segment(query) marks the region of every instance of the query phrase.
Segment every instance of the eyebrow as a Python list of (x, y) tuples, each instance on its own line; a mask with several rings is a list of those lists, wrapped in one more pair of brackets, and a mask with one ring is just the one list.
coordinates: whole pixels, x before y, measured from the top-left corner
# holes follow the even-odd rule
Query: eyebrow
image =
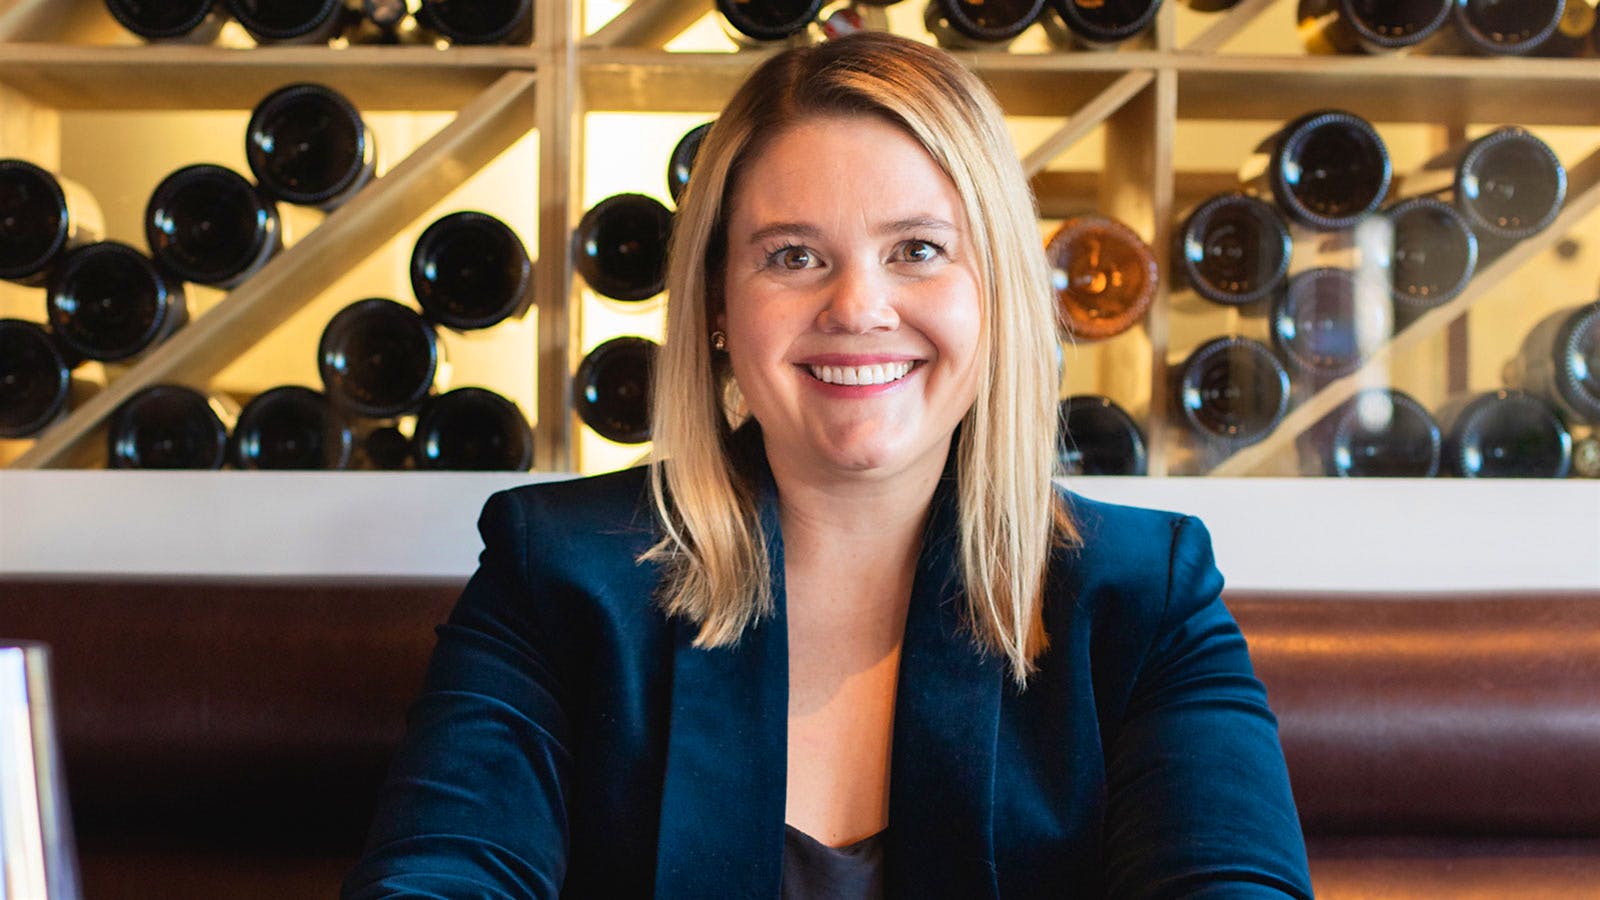
[[(775, 222), (752, 231), (747, 242), (758, 245), (774, 237), (789, 236), (813, 240), (820, 239), (824, 233), (818, 226), (802, 222)], [(930, 230), (955, 231), (956, 227), (946, 220), (932, 216), (915, 216), (881, 223), (874, 227), (874, 235), (884, 235), (919, 230)]]

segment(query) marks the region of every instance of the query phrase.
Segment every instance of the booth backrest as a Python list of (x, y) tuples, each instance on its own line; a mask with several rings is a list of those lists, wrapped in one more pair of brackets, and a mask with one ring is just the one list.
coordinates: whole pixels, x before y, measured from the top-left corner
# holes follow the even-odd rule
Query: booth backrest
[[(358, 854), (374, 798), (433, 645), (433, 626), (446, 618), (460, 582), (10, 579), (0, 579), (0, 638), (40, 639), (52, 644), (58, 719), (88, 898), (331, 896), (340, 875)], [(1349, 897), (1326, 887), (1378, 877), (1413, 887), (1384, 896), (1422, 896), (1489, 865), (1496, 883), (1600, 883), (1600, 595), (1407, 596), (1286, 594), (1229, 595), (1275, 710), (1321, 894)]]

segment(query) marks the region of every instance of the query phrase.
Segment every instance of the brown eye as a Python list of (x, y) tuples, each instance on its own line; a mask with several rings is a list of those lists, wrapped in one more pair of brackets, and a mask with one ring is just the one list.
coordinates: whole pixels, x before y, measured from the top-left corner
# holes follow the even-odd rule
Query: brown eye
[(787, 247), (778, 251), (775, 255), (775, 261), (784, 268), (792, 270), (804, 269), (812, 265), (813, 257), (810, 251), (802, 247)]
[(898, 249), (898, 260), (917, 263), (931, 261), (939, 255), (941, 248), (931, 242), (920, 240), (910, 240), (901, 244)]

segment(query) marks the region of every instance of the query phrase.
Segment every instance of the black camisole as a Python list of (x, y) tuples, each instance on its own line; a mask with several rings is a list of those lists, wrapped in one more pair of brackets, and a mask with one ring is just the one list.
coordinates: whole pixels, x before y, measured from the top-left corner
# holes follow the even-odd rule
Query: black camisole
[(786, 823), (781, 896), (782, 900), (882, 900), (884, 895), (883, 860), (884, 831), (843, 847), (833, 849)]

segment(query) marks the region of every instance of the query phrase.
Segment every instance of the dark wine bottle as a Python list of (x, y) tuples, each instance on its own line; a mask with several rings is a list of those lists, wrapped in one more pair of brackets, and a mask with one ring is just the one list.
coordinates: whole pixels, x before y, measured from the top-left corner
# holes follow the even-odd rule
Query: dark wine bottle
[(1478, 240), (1466, 220), (1456, 209), (1433, 198), (1413, 197), (1390, 206), (1383, 212), (1391, 228), (1391, 252), (1388, 264), (1391, 297), (1403, 317), (1440, 305), (1459, 295), (1474, 275), (1478, 256)]
[(229, 9), (243, 28), (260, 44), (279, 43), (304, 44), (326, 43), (338, 35), (350, 21), (345, 0), (226, 0)]
[(1244, 181), (1252, 193), (1272, 195), (1289, 220), (1309, 228), (1326, 231), (1347, 229), (1378, 208), (1388, 192), (1392, 171), (1387, 147), (1370, 122), (1347, 112), (1325, 110), (1302, 115), (1268, 138), (1259, 147), (1244, 171)]
[(373, 418), (390, 418), (416, 409), (435, 390), (443, 354), (433, 325), (412, 309), (385, 298), (367, 298), (345, 307), (330, 320), (322, 334), (318, 349), (319, 371), (328, 399), (346, 413)]
[(1195, 12), (1208, 13), (1215, 13), (1225, 11), (1239, 4), (1240, 0), (1179, 0)]
[(75, 248), (53, 272), (47, 287), (47, 306), (52, 332), (68, 351), (84, 359), (115, 361), (132, 358), (166, 339), (188, 320), (186, 299), (181, 283), (169, 279), (153, 261), (133, 248), (117, 242), (105, 241)]
[(1274, 300), (1270, 317), (1272, 341), (1294, 369), (1320, 382), (1354, 372), (1392, 332), (1392, 308), (1388, 293), (1382, 285), (1363, 285), (1354, 272), (1342, 268), (1320, 267), (1298, 273), (1288, 281), (1287, 289)]
[(210, 43), (215, 40), (227, 18), (226, 12), (216, 0), (105, 0), (105, 5), (112, 16), (123, 28), (147, 41), (159, 42)]
[(1161, 0), (1048, 0), (1047, 9), (1039, 18), (1050, 41), (1059, 47), (1098, 49), (1111, 49), (1149, 30), (1161, 6)]
[(1045, 0), (930, 0), (924, 11), (924, 24), (940, 46), (952, 49), (988, 49), (1007, 43), (1019, 35), (1040, 16)]
[(418, 470), (481, 471), (527, 471), (532, 465), (533, 437), (531, 428), (516, 404), (499, 394), (482, 388), (464, 387), (429, 399), (419, 412), (412, 441), (412, 456)]
[(34, 435), (58, 419), (66, 411), (71, 385), (71, 367), (69, 360), (46, 329), (35, 323), (13, 318), (0, 318), (0, 438), (20, 438)]
[(787, 40), (803, 33), (814, 20), (822, 5), (821, 0), (716, 0), (716, 8), (721, 15), (731, 38), (744, 46), (756, 46), (767, 42)]
[(1179, 367), (1176, 374), (1175, 400), (1184, 420), (1195, 433), (1212, 442), (1239, 448), (1257, 442), (1272, 432), (1287, 411), (1289, 399), (1289, 375), (1268, 346), (1251, 339), (1233, 336), (1216, 338), (1198, 347)]
[(1600, 300), (1574, 308), (1562, 309), (1547, 316), (1525, 335), (1519, 355), (1507, 365), (1505, 375), (1508, 383), (1553, 402), (1571, 418), (1600, 425)]
[(1146, 439), (1135, 420), (1120, 406), (1110, 399), (1099, 395), (1076, 395), (1059, 403), (1060, 426), (1058, 446), (1058, 458), (1065, 475), (1143, 476), (1147, 471)]
[(232, 434), (230, 455), (235, 468), (251, 470), (333, 470), (348, 468), (354, 442), (351, 425), (332, 405), (324, 394), (306, 387), (289, 385), (274, 388), (257, 395), (240, 412)]
[(626, 193), (606, 198), (585, 213), (574, 234), (575, 268), (593, 290), (607, 297), (626, 302), (642, 301), (661, 293), (665, 285), (666, 251), (673, 221), (672, 213), (656, 200), (645, 195)]
[(147, 204), (144, 223), (146, 238), (156, 261), (186, 281), (231, 289), (255, 273), (283, 246), (281, 222), (276, 203), (241, 175), (222, 166), (203, 164), (187, 166), (172, 173), (159, 184)]
[(1420, 44), (1439, 31), (1448, 22), (1454, 4), (1453, 0), (1299, 0), (1297, 15), (1298, 29), (1303, 43), (1309, 52), (1322, 54), (1333, 53), (1388, 53)]
[(36, 286), (44, 284), (50, 272), (72, 248), (99, 240), (104, 233), (101, 211), (91, 194), (71, 180), (59, 177), (29, 161), (0, 158), (0, 279)]
[(1454, 5), (1457, 42), (1472, 52), (1495, 55), (1515, 55), (1526, 54), (1538, 47), (1554, 34), (1562, 17), (1565, 0), (1455, 0)]
[(603, 437), (614, 442), (629, 444), (642, 443), (650, 439), (651, 415), (651, 386), (657, 345), (644, 337), (627, 336), (609, 340), (592, 349), (581, 362), (574, 383), (574, 405), (582, 421)]
[(692, 168), (702, 142), (714, 123), (707, 122), (692, 129), (683, 136), (675, 146), (669, 159), (667, 174), (667, 183), (670, 197), (676, 205), (690, 180)]
[(1597, 17), (1594, 0), (1566, 0), (1562, 14), (1555, 29), (1547, 39), (1532, 51), (1532, 56), (1566, 58), (1583, 56), (1588, 53), (1591, 37), (1595, 32)]
[(359, 467), (371, 470), (394, 471), (406, 469), (411, 459), (411, 440), (394, 424), (369, 423), (357, 442)]
[(1570, 470), (1572, 443), (1571, 435), (1557, 410), (1541, 398), (1522, 392), (1503, 390), (1480, 395), (1465, 402), (1451, 405), (1442, 419), (1447, 425), (1446, 456), (1457, 476), (1473, 478), (1565, 478)]
[(469, 45), (504, 44), (529, 44), (533, 38), (534, 24), (532, 0), (423, 0), (417, 14), (418, 23), (454, 44)]
[(524, 245), (512, 229), (496, 217), (481, 212), (466, 211), (449, 214), (433, 222), (418, 239), (409, 262), (411, 286), (425, 316), (440, 325), (457, 330), (483, 329), (514, 317), (521, 317), (531, 305), (533, 266)]
[(262, 100), (253, 111), (247, 127), (246, 159), (262, 190), (284, 202), (330, 210), (346, 201), (372, 178), (376, 165), (376, 149), (372, 134), (356, 107), (340, 93), (319, 84), (299, 83), (280, 88)]
[(1084, 340), (1099, 340), (1124, 332), (1143, 319), (1155, 295), (1158, 280), (1157, 261), (1149, 246), (1131, 228), (1112, 218), (1093, 214), (1066, 219), (1046, 242), (1046, 254), (1052, 267), (1059, 314), (1074, 336)]
[(1476, 230), (1494, 237), (1512, 240), (1526, 238), (1541, 231), (1555, 220), (1564, 202), (1567, 186), (1566, 170), (1556, 155), (1543, 141), (1520, 127), (1503, 127), (1483, 136), (1469, 144), (1457, 167), (1455, 176), (1456, 204)]
[(1287, 276), (1293, 247), (1289, 226), (1273, 205), (1237, 191), (1213, 196), (1200, 204), (1186, 217), (1178, 238), (1177, 268), (1199, 296), (1213, 302), (1238, 306), (1258, 302), (1275, 292)]
[(1439, 426), (1432, 415), (1415, 399), (1401, 391), (1385, 388), (1374, 388), (1360, 392), (1342, 404), (1311, 432), (1320, 450), (1325, 474), (1337, 477), (1396, 477), (1429, 478), (1437, 475), (1441, 464), (1443, 440)]
[(205, 395), (188, 387), (170, 384), (157, 384), (138, 391), (122, 403), (111, 415), (108, 432), (108, 467), (114, 469), (220, 469), (227, 459), (228, 427), (220, 406)]

